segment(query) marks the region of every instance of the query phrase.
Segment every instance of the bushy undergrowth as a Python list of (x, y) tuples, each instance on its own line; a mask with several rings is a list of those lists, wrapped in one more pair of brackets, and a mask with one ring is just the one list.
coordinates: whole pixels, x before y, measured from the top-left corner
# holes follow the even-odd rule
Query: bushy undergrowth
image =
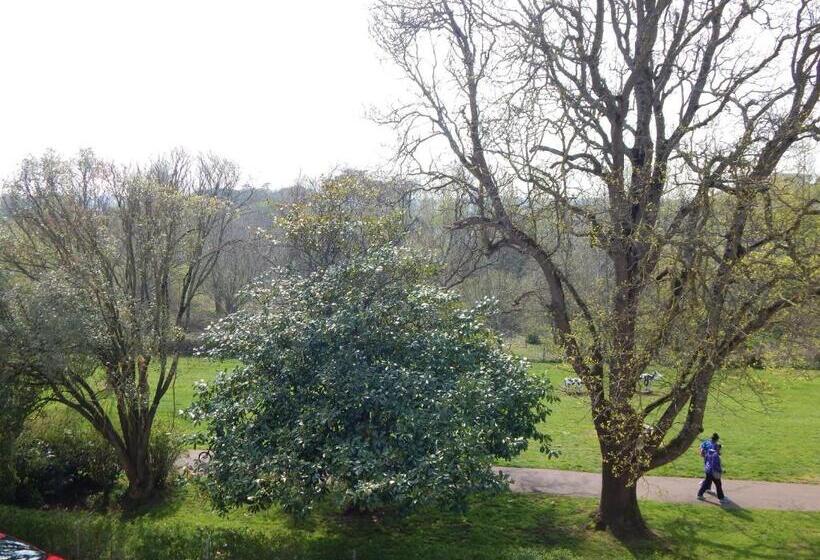
[[(28, 423), (17, 443), (13, 460), (16, 482), (11, 498), (15, 504), (31, 507), (55, 506), (99, 508), (107, 506), (121, 484), (123, 472), (115, 449), (74, 413), (52, 410)], [(158, 490), (166, 490), (171, 486), (177, 474), (174, 464), (185, 446), (182, 438), (158, 425), (152, 435), (150, 450), (151, 467), (156, 477)]]
[(474, 499), (467, 515), (442, 512), (432, 507), (406, 517), (339, 516), (326, 506), (303, 522), (295, 523), (280, 511), (251, 514), (246, 510), (217, 515), (192, 488), (171, 494), (167, 502), (126, 515), (110, 514), (102, 515), (76, 511), (36, 511), (0, 505), (0, 528), (70, 560), (345, 560), (427, 560), (618, 560), (625, 559), (658, 560), (716, 558), (731, 560), (754, 558), (818, 559), (820, 541), (814, 529), (820, 520), (819, 513), (755, 510), (744, 510), (732, 516), (722, 509), (696, 505), (644, 503), (650, 525), (659, 533), (657, 542), (621, 544), (607, 533), (589, 528), (589, 519), (596, 501), (552, 496), (504, 495)]
[(104, 516), (75, 512), (46, 512), (16, 509), (0, 506), (0, 517), (4, 524), (4, 530), (19, 537), (35, 540), (37, 545), (52, 552), (57, 551), (69, 560), (109, 559), (114, 560), (161, 560), (273, 558), (288, 558), (290, 553), (271, 553), (272, 543), (253, 531), (237, 528), (199, 527), (185, 523), (159, 523), (146, 520), (124, 523), (115, 516)]
[(164, 429), (159, 425), (155, 425), (151, 438), (149, 450), (150, 456), (151, 470), (154, 474), (158, 491), (167, 490), (173, 483), (177, 474), (175, 463), (185, 448), (185, 441), (180, 435)]
[(114, 489), (121, 472), (114, 449), (78, 418), (70, 414), (59, 414), (52, 417), (41, 418), (29, 425), (18, 440), (15, 459), (17, 482), (14, 499), (17, 504), (32, 506), (55, 505), (69, 506), (86, 505), (96, 497), (106, 501)]

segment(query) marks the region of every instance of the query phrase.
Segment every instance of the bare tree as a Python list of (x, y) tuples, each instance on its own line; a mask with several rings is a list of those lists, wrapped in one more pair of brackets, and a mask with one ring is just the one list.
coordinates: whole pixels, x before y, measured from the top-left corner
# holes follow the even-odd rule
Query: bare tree
[[(211, 275), (208, 291), (214, 302), (214, 314), (219, 318), (236, 311), (239, 306), (239, 292), (271, 266), (270, 255), (273, 247), (263, 234), (271, 228), (271, 218), (268, 204), (273, 193), (265, 188), (256, 189), (246, 188), (237, 192), (234, 204), (239, 211), (224, 234), (224, 242), (230, 245), (229, 250), (222, 251)], [(200, 325), (193, 325), (194, 330)]]
[[(117, 450), (129, 482), (128, 497), (136, 503), (151, 498), (157, 484), (151, 454), (151, 432), (160, 402), (174, 385), (179, 364), (180, 342), (189, 325), (191, 304), (206, 283), (225, 245), (225, 233), (233, 217), (233, 194), (239, 178), (235, 167), (229, 162), (210, 156), (195, 159), (176, 151), (143, 170), (124, 170), (103, 162), (86, 152), (75, 161), (64, 161), (52, 155), (25, 161), (17, 178), (8, 184), (7, 215), (0, 261), (29, 280), (32, 298), (22, 298), (17, 311), (35, 327), (39, 341), (33, 341), (35, 353), (50, 350), (62, 366), (35, 372), (35, 381), (47, 387), (51, 399), (79, 412)], [(107, 412), (113, 399), (116, 415)]]
[[(568, 360), (586, 386), (602, 456), (602, 488), (598, 525), (624, 537), (649, 534), (636, 500), (635, 481), (644, 473), (679, 457), (702, 431), (705, 408), (714, 374), (736, 347), (782, 311), (818, 295), (816, 184), (799, 185), (776, 174), (799, 145), (815, 146), (820, 135), (818, 116), (820, 41), (817, 4), (807, 0), (525, 0), (515, 3), (474, 0), (383, 0), (376, 3), (372, 30), (377, 41), (414, 87), (417, 97), (383, 117), (399, 130), (401, 161), (431, 188), (451, 189), (470, 205), (470, 212), (450, 226), (483, 230), (487, 251), (510, 248), (531, 257), (541, 271), (551, 320)], [(637, 380), (653, 360), (669, 364), (675, 372), (664, 391), (648, 403), (636, 394)], [(579, 277), (572, 249), (583, 244), (607, 262), (596, 281)], [(456, 162), (444, 164), (426, 154), (445, 148)]]

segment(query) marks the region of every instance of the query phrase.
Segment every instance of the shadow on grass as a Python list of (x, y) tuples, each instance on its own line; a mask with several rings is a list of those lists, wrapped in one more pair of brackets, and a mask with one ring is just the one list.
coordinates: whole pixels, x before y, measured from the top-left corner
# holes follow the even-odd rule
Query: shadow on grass
[(120, 520), (126, 523), (132, 521), (141, 519), (148, 520), (160, 520), (164, 518), (171, 518), (179, 512), (185, 502), (185, 497), (188, 490), (183, 484), (179, 486), (174, 486), (164, 491), (159, 493), (151, 500), (138, 506), (131, 507), (124, 505), (119, 515)]
[[(0, 528), (64, 555), (68, 560), (128, 558), (134, 560), (188, 560), (222, 558), (299, 559), (490, 560), (575, 560), (583, 558), (747, 558), (760, 559), (812, 557), (813, 541), (795, 542), (794, 533), (781, 535), (780, 528), (788, 529), (789, 520), (776, 524), (779, 518), (765, 512), (697, 506), (646, 505), (647, 521), (660, 537), (655, 541), (619, 542), (609, 534), (589, 528), (596, 500), (505, 494), (473, 498), (466, 513), (444, 513), (428, 507), (409, 515), (340, 515), (327, 504), (305, 519), (292, 518), (275, 509), (253, 514), (240, 510), (221, 516), (214, 514), (205, 498), (189, 489), (180, 489), (166, 501), (140, 512), (105, 516), (76, 512), (48, 512), (0, 507)], [(814, 517), (792, 517), (806, 528)]]
[[(654, 520), (654, 525), (669, 548), (661, 548), (676, 558), (686, 558), (697, 559), (706, 557), (725, 558), (774, 559), (791, 558), (815, 558), (820, 557), (811, 542), (806, 542), (778, 533), (778, 528), (767, 526), (766, 520), (756, 519), (757, 512), (753, 512), (732, 504), (722, 505), (706, 501), (700, 514), (697, 507), (682, 509), (679, 514), (661, 521)], [(637, 552), (649, 552), (639, 548), (634, 551), (636, 557), (642, 557)]]
[(432, 558), (463, 559), (549, 559), (577, 558), (572, 552), (583, 545), (587, 536), (585, 525), (589, 510), (564, 502), (502, 494), (491, 497), (482, 497), (472, 500), (470, 509), (465, 513), (444, 513), (431, 509), (425, 509), (407, 516), (389, 515), (378, 517), (364, 515), (346, 516), (324, 512), (319, 525), (325, 528), (325, 534), (316, 540), (303, 539), (298, 550), (290, 551), (307, 558), (337, 558), (418, 560)]

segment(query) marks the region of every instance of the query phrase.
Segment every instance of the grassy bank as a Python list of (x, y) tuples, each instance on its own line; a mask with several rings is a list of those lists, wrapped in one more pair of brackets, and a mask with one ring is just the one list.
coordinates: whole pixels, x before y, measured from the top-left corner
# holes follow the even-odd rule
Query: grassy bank
[(410, 559), (498, 559), (521, 560), (547, 559), (684, 558), (820, 558), (820, 513), (726, 510), (707, 505), (691, 506), (649, 503), (642, 506), (648, 520), (660, 537), (660, 542), (627, 547), (606, 534), (588, 528), (595, 501), (540, 496), (504, 495), (474, 499), (467, 515), (422, 511), (404, 519), (392, 518), (343, 517), (327, 512), (314, 514), (300, 523), (275, 510), (253, 514), (238, 510), (222, 517), (211, 511), (203, 498), (190, 488), (161, 506), (132, 517), (70, 512), (46, 512), (0, 507), (0, 528), (51, 549), (73, 560), (95, 558), (132, 560), (235, 559)]

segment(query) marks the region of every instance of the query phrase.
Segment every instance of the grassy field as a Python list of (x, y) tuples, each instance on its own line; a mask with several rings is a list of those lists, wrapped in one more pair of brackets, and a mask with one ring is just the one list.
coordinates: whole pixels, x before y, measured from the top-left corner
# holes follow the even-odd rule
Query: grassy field
[(298, 522), (275, 510), (252, 514), (239, 510), (218, 516), (190, 484), (163, 505), (138, 515), (102, 515), (76, 512), (34, 511), (0, 506), (0, 527), (9, 533), (33, 541), (72, 560), (118, 558), (162, 560), (232, 558), (345, 559), (486, 559), (533, 560), (537, 559), (696, 558), (745, 559), (820, 558), (820, 513), (726, 510), (706, 505), (692, 506), (647, 503), (642, 506), (648, 521), (660, 537), (658, 543), (626, 546), (607, 534), (588, 528), (595, 503), (591, 500), (505, 494), (474, 499), (466, 515), (425, 510), (404, 518), (347, 517), (323, 511)]
[(232, 369), (238, 362), (229, 361), (217, 362), (202, 358), (184, 357), (180, 359), (177, 378), (174, 389), (168, 393), (160, 404), (158, 411), (158, 418), (164, 427), (173, 423), (175, 429), (187, 433), (191, 433), (196, 429), (190, 421), (183, 415), (178, 414), (179, 410), (187, 408), (191, 404), (194, 394), (194, 385), (199, 381), (211, 382), (219, 371)]
[[(239, 510), (224, 515), (216, 514), (194, 484), (186, 484), (164, 502), (137, 514), (39, 511), (0, 506), (0, 529), (30, 540), (74, 560), (91, 558), (165, 560), (232, 558), (373, 559), (469, 559), (550, 560), (638, 558), (654, 559), (671, 558), (767, 559), (820, 557), (820, 513), (721, 509), (707, 504), (691, 505), (645, 502), (641, 507), (650, 525), (661, 538), (653, 544), (624, 545), (607, 534), (588, 528), (596, 500), (508, 494), (474, 498), (466, 515), (425, 510), (405, 518), (343, 517), (326, 509), (297, 522), (276, 509), (255, 513)], [(706, 430), (719, 430), (725, 442), (728, 486), (733, 478), (820, 482), (820, 411), (816, 410), (820, 389), (818, 374), (785, 370), (754, 371), (751, 383), (729, 372), (723, 374), (708, 408)], [(551, 460), (532, 448), (516, 459), (513, 465), (596, 471), (600, 461), (585, 397), (563, 396), (543, 427), (563, 454)], [(173, 413), (191, 403), (195, 381), (213, 379), (218, 370), (236, 365), (188, 358), (181, 361), (174, 399), (169, 394), (160, 410), (161, 425), (168, 426), (173, 416), (176, 429), (191, 432), (194, 426)], [(695, 449), (656, 474), (698, 476), (702, 465)], [(556, 386), (571, 372), (559, 363), (534, 363), (532, 372), (549, 377)]]
[[(796, 482), (820, 482), (820, 389), (820, 373), (770, 369), (746, 371), (742, 377), (727, 371), (718, 379), (715, 390), (708, 403), (703, 438), (717, 430), (724, 445), (723, 458), (728, 478)], [(600, 468), (600, 456), (586, 398), (563, 395), (542, 428), (554, 438), (554, 444), (562, 453), (557, 459), (548, 459), (533, 446), (513, 461), (511, 465), (597, 472)], [(676, 476), (699, 476), (702, 468), (697, 441), (690, 451), (672, 463), (656, 470), (652, 474)], [(535, 363), (532, 371), (547, 375), (557, 388), (565, 377), (573, 375), (567, 367), (557, 364)]]
[[(820, 391), (820, 373), (789, 370), (752, 370), (739, 377), (726, 372), (718, 381), (714, 395), (710, 399), (706, 416), (704, 436), (718, 430), (725, 446), (723, 455), (728, 478), (798, 482), (820, 482)], [(550, 459), (533, 446), (513, 461), (510, 465), (596, 472), (600, 469), (600, 456), (586, 398), (563, 395), (542, 429), (554, 438), (554, 445), (562, 452), (558, 458)], [(160, 414), (163, 424), (170, 423), (174, 410), (186, 407), (191, 401), (194, 383), (201, 379), (212, 380), (218, 370), (233, 367), (235, 363), (217, 363), (195, 358), (185, 358), (181, 363), (176, 388), (176, 407), (169, 394), (161, 405)], [(702, 464), (695, 443), (691, 451), (652, 474), (696, 477), (700, 475)], [(548, 376), (557, 388), (564, 378), (573, 375), (568, 368), (560, 364), (533, 363), (533, 371)], [(178, 417), (174, 420), (177, 430), (190, 431), (194, 428), (186, 419)]]

